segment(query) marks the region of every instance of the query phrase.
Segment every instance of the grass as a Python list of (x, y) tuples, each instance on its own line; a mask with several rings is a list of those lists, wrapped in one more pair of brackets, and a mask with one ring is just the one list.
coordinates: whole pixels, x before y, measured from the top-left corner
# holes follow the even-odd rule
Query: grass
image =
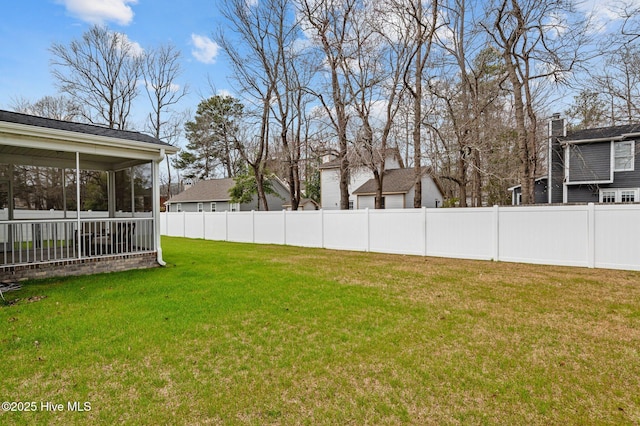
[[(164, 238), (163, 245), (168, 268), (31, 282), (4, 297), (18, 300), (0, 308), (0, 400), (37, 403), (37, 412), (0, 412), (0, 424), (564, 424), (639, 424), (640, 416), (640, 273), (456, 260)], [(67, 402), (90, 402), (90, 411), (68, 412)], [(63, 412), (43, 411), (42, 402), (63, 403)]]

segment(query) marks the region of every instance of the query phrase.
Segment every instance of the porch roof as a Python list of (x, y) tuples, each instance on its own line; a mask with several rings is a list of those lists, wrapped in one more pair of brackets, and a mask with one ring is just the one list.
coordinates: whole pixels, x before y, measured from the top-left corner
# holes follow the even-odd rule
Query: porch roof
[(178, 148), (143, 133), (106, 128), (93, 125), (56, 120), (0, 110), (0, 157), (4, 162), (40, 166), (75, 167), (75, 153), (80, 152), (81, 169), (116, 170), (159, 159), (164, 153), (173, 154), (177, 152)]

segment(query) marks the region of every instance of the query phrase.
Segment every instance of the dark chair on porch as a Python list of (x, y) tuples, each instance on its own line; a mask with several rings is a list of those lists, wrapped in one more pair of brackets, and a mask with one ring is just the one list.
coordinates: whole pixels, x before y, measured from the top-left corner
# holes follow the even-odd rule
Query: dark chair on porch
[(109, 227), (102, 230), (95, 240), (95, 245), (97, 248), (97, 254), (119, 254), (133, 252), (134, 248), (134, 241), (135, 223), (125, 222), (118, 222), (114, 223), (111, 223)]

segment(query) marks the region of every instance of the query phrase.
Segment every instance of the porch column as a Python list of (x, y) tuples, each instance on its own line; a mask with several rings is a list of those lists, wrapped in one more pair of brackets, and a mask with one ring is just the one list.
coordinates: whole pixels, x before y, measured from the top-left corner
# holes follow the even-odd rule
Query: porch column
[(115, 179), (116, 171), (112, 170), (107, 171), (108, 187), (108, 210), (109, 218), (114, 218), (116, 209), (116, 188)]
[(155, 248), (157, 252), (157, 262), (164, 267), (167, 264), (163, 261), (162, 254), (160, 224), (160, 208), (159, 165), (165, 157), (165, 153), (164, 149), (161, 149), (159, 158), (153, 161), (152, 162), (152, 199), (153, 205), (152, 209), (153, 215), (153, 226), (155, 241)]
[(75, 154), (76, 156), (76, 198), (77, 230), (76, 232), (78, 244), (78, 253), (77, 255), (79, 259), (82, 257), (83, 243), (81, 220), (80, 214), (81, 210), (80, 185), (80, 154), (77, 150)]

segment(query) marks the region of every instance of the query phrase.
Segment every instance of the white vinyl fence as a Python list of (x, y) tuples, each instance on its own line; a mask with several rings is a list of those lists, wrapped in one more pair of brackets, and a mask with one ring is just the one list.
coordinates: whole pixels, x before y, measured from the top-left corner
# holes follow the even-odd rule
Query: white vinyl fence
[(161, 213), (161, 231), (163, 235), (250, 243), (277, 244), (347, 250), (542, 264), (635, 270), (640, 270), (640, 205), (589, 205), (531, 206), (446, 209), (356, 210), (252, 212), (182, 213)]

